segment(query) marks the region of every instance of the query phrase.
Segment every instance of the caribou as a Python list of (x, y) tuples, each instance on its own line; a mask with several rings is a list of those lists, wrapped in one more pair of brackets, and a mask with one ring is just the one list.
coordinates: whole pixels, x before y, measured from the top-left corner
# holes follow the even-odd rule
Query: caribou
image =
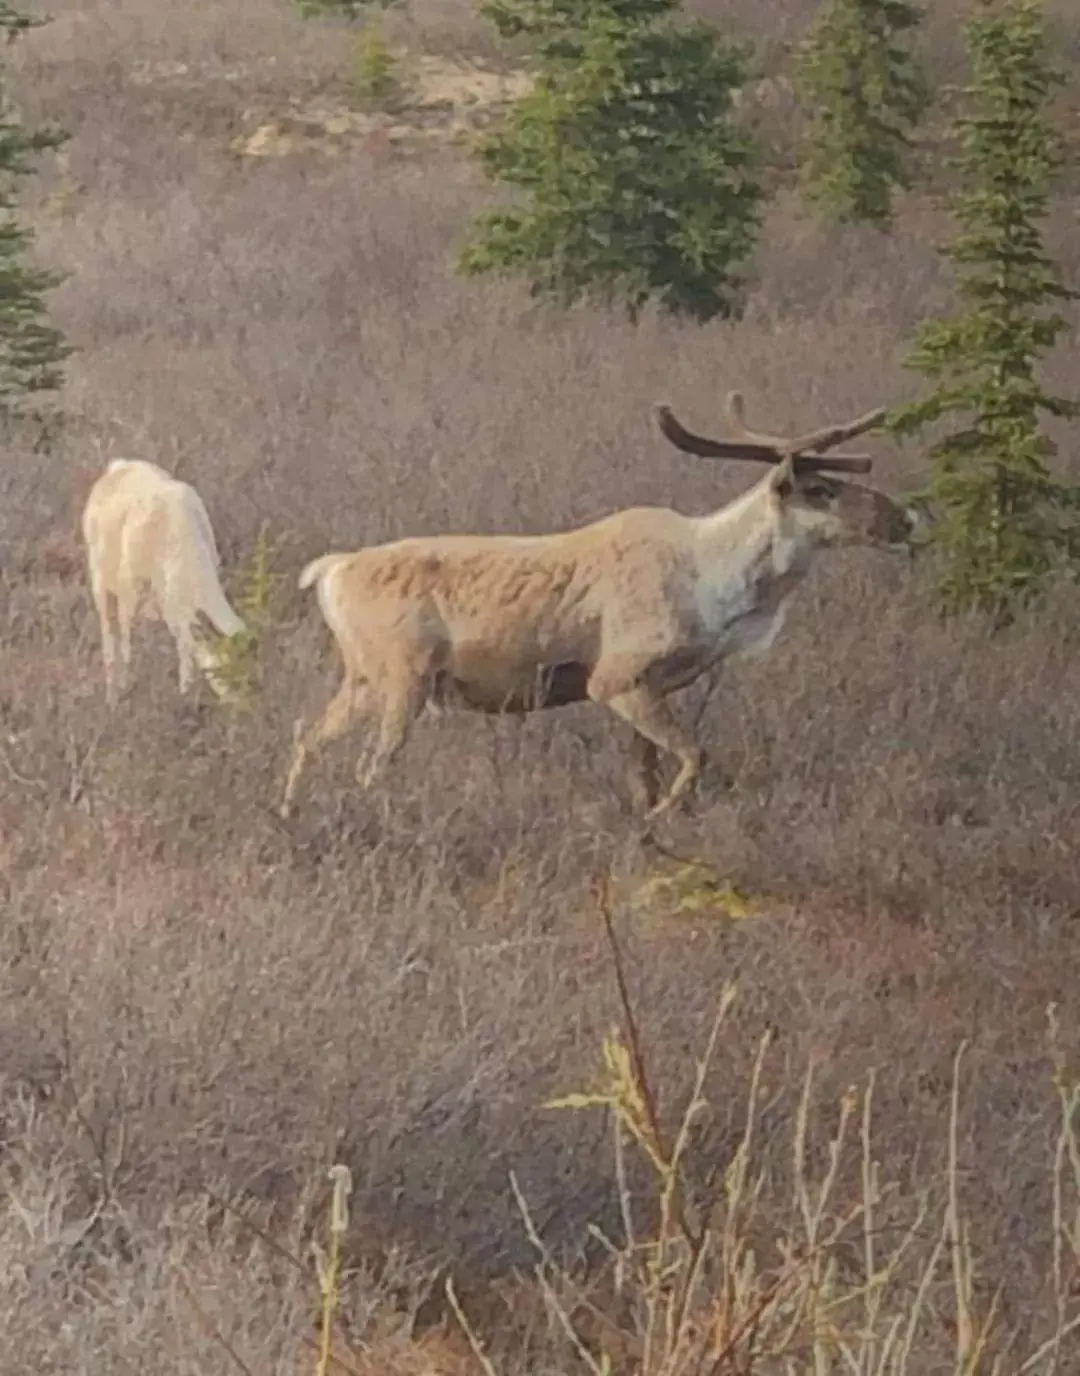
[(131, 671), (133, 622), (140, 608), (163, 619), (178, 649), (180, 692), (186, 694), (198, 665), (217, 692), (213, 671), (218, 660), (211, 646), (196, 641), (195, 630), (201, 612), (221, 635), (228, 637), (244, 630), (244, 623), (228, 602), (219, 580), (220, 558), (207, 509), (196, 490), (151, 462), (114, 458), (92, 486), (82, 514), (81, 527), (87, 553), (91, 591), (100, 622), (107, 702), (115, 706), (118, 694), (118, 658), (125, 687)]
[[(681, 801), (701, 773), (705, 759), (691, 732), (679, 723), (666, 699), (730, 656), (766, 651), (781, 629), (789, 600), (818, 550), (839, 544), (906, 548), (917, 518), (883, 492), (838, 475), (868, 474), (873, 461), (865, 454), (830, 454), (837, 446), (880, 425), (884, 409), (804, 434), (776, 435), (750, 430), (740, 392), (727, 397), (728, 438), (711, 439), (685, 429), (666, 404), (654, 408), (660, 432), (683, 453), (721, 460), (768, 463), (771, 471), (745, 493), (713, 513), (695, 517), (657, 506), (625, 509), (577, 529), (535, 536), (454, 534), (413, 538), (315, 558), (299, 574), (300, 589), (315, 588), (319, 607), (340, 651), (345, 675), (329, 706), (309, 728), (297, 720), (280, 814), (288, 819), (309, 756), (366, 721), (377, 727), (373, 745), (356, 764), (357, 783), (367, 789), (397, 755), (424, 706), (456, 705), (477, 712), (519, 714), (584, 702), (602, 704), (634, 729), (637, 767), (630, 777), (635, 800), (653, 820)], [(679, 769), (666, 793), (660, 798), (660, 751), (673, 755)]]

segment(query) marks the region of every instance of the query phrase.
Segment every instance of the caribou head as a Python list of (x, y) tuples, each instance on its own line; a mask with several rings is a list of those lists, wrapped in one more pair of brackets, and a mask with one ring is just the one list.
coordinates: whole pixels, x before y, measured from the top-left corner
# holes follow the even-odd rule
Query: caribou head
[(775, 435), (750, 429), (746, 422), (744, 397), (735, 390), (727, 396), (726, 407), (731, 437), (726, 439), (707, 438), (685, 429), (667, 404), (657, 404), (655, 411), (661, 433), (680, 451), (704, 457), (769, 463), (775, 467), (768, 480), (782, 523), (796, 527), (816, 543), (872, 545), (906, 549), (919, 520), (917, 513), (872, 486), (852, 482), (835, 475), (866, 474), (872, 469), (872, 459), (866, 454), (831, 454), (832, 449), (878, 426), (887, 412), (881, 407), (849, 422), (829, 426), (800, 435)]

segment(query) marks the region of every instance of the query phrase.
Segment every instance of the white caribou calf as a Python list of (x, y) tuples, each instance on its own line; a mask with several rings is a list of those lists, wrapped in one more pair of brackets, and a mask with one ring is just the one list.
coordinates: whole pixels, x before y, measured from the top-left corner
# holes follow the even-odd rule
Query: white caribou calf
[(108, 702), (116, 702), (118, 651), (125, 686), (130, 674), (132, 625), (140, 605), (147, 605), (165, 622), (178, 650), (180, 692), (188, 691), (196, 665), (209, 674), (216, 661), (212, 650), (196, 640), (194, 629), (201, 612), (222, 636), (232, 636), (245, 627), (227, 600), (218, 579), (220, 560), (207, 509), (195, 489), (150, 462), (114, 459), (92, 487), (82, 515), (82, 533), (86, 545), (91, 589), (100, 622)]
[[(344, 682), (320, 720), (307, 731), (297, 724), (281, 814), (288, 816), (307, 757), (366, 718), (378, 727), (373, 753), (357, 767), (358, 782), (367, 786), (402, 747), (411, 724), (427, 703), (455, 702), (474, 711), (520, 713), (589, 700), (603, 704), (635, 729), (640, 767), (634, 791), (655, 817), (683, 797), (701, 771), (703, 753), (664, 700), (726, 657), (768, 648), (780, 628), (787, 602), (818, 548), (836, 544), (904, 546), (913, 528), (913, 516), (880, 491), (827, 475), (869, 471), (867, 456), (821, 457), (825, 451), (879, 424), (883, 411), (803, 436), (777, 437), (748, 430), (740, 396), (732, 393), (727, 403), (735, 438), (714, 441), (686, 432), (666, 406), (656, 408), (662, 433), (681, 450), (709, 457), (770, 462), (773, 470), (746, 494), (711, 515), (690, 517), (665, 508), (628, 508), (574, 531), (538, 536), (447, 536), (411, 539), (316, 559), (300, 574), (300, 588), (316, 587), (319, 605), (344, 659)], [(659, 749), (673, 753), (681, 767), (665, 797), (657, 804)]]

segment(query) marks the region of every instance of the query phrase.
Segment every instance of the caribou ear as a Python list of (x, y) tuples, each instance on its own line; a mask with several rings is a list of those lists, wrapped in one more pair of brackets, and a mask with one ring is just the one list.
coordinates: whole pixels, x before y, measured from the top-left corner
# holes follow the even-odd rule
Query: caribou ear
[(794, 460), (793, 455), (788, 455), (774, 467), (770, 475), (770, 485), (773, 492), (779, 499), (786, 500), (793, 492), (795, 483)]

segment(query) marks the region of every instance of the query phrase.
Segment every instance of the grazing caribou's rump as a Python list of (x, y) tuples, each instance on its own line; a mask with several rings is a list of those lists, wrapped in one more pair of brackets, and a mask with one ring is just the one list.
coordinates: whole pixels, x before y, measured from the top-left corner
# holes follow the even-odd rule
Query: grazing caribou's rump
[(219, 580), (220, 559), (208, 511), (195, 489), (149, 462), (115, 459), (94, 483), (84, 507), (81, 528), (86, 546), (92, 593), (100, 621), (107, 696), (114, 703), (119, 683), (118, 664), (125, 681), (130, 673), (132, 626), (138, 611), (164, 620), (177, 647), (180, 692), (188, 689), (197, 666), (209, 671), (215, 662), (212, 650), (196, 641), (194, 629), (201, 615), (224, 637), (243, 631), (245, 625), (228, 602)]

